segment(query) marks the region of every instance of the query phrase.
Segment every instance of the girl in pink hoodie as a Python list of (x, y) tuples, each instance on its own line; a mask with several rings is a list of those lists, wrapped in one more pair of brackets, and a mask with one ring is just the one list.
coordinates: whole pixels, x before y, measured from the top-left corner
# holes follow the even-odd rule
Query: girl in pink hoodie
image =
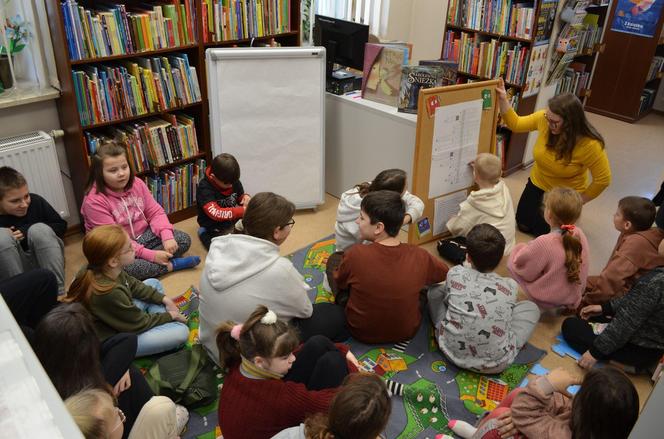
[(566, 307), (574, 310), (579, 304), (586, 285), (589, 261), (588, 242), (582, 230), (575, 224), (581, 214), (583, 203), (580, 195), (573, 189), (559, 187), (551, 190), (546, 196), (545, 201), (544, 217), (552, 232), (540, 236), (528, 243), (519, 244), (514, 247), (508, 262), (508, 268), (513, 277), (520, 285), (532, 301), (542, 308)]
[(90, 156), (91, 164), (87, 186), (80, 213), (84, 219), (86, 232), (100, 225), (113, 224), (121, 225), (131, 238), (137, 261), (125, 268), (126, 272), (140, 280), (157, 277), (172, 271), (196, 266), (200, 261), (198, 256), (179, 257), (190, 248), (191, 240), (188, 234), (174, 229), (163, 209), (155, 200), (144, 182), (135, 176), (127, 160), (126, 148), (114, 142), (108, 142), (97, 149), (96, 153)]

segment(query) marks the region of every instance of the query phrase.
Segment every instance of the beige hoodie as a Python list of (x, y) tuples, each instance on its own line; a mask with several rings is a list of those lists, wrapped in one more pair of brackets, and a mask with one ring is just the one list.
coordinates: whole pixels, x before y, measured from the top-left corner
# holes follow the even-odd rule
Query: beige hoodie
[(491, 188), (472, 191), (466, 200), (460, 204), (460, 212), (447, 222), (447, 228), (453, 236), (465, 236), (477, 224), (486, 223), (494, 226), (500, 231), (506, 240), (504, 255), (510, 254), (515, 242), (515, 231), (516, 227), (515, 216), (511, 195), (502, 178), (498, 183)]

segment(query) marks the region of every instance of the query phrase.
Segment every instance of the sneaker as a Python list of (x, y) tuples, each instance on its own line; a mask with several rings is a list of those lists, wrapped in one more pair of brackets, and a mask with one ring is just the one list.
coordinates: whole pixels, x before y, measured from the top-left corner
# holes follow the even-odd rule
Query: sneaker
[(187, 425), (189, 418), (189, 412), (187, 408), (181, 405), (176, 404), (176, 428), (177, 434), (181, 435), (185, 429)]

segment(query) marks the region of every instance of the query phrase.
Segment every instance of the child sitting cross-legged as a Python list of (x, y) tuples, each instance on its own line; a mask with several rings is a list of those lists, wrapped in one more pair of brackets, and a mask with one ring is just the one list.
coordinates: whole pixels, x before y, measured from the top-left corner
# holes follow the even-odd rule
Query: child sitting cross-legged
[(560, 307), (575, 309), (579, 305), (586, 283), (589, 261), (589, 247), (584, 232), (575, 224), (581, 215), (583, 204), (581, 196), (573, 189), (556, 187), (545, 195), (544, 217), (552, 231), (527, 243), (517, 244), (512, 251), (507, 266), (512, 276), (522, 287), (530, 299), (543, 309), (554, 309)]
[(589, 276), (583, 300), (589, 304), (601, 304), (611, 299), (625, 294), (640, 276), (657, 267), (664, 266), (664, 256), (658, 255), (658, 247), (664, 239), (664, 230), (657, 227), (652, 227), (656, 214), (656, 208), (653, 202), (643, 197), (630, 196), (621, 199), (613, 218), (614, 226), (620, 233), (612, 253), (605, 267), (598, 276)]
[(123, 269), (135, 261), (134, 248), (129, 237), (119, 225), (107, 225), (95, 228), (83, 238), (83, 252), (89, 263), (76, 276), (65, 297), (65, 302), (81, 302), (90, 312), (93, 317), (98, 337), (103, 341), (118, 333), (125, 332), (138, 334), (137, 356), (144, 356), (172, 350), (182, 345), (188, 340), (189, 332), (185, 318), (179, 311), (173, 300), (164, 295), (163, 287), (157, 279), (147, 279), (144, 283), (126, 273)]
[(284, 430), (271, 439), (340, 439), (344, 438), (363, 439), (378, 439), (386, 427), (391, 413), (391, 404), (385, 383), (377, 375), (368, 373), (359, 373), (347, 376), (338, 392), (333, 398), (329, 412), (325, 414), (319, 413), (307, 418), (303, 424)]
[(439, 348), (457, 366), (483, 373), (499, 373), (511, 364), (521, 348), (525, 345), (538, 321), (540, 313), (537, 305), (529, 301), (517, 302), (517, 284), (513, 279), (501, 277), (493, 271), (500, 261), (505, 247), (505, 239), (498, 229), (488, 224), (479, 224), (472, 228), (467, 235), (467, 259), (472, 268), (461, 265), (454, 266), (449, 271), (445, 282), (431, 288), (428, 293), (429, 311), (435, 326)]
[(251, 197), (245, 193), (240, 178), (240, 167), (235, 157), (227, 153), (221, 153), (214, 158), (211, 165), (205, 171), (205, 177), (198, 182), (196, 196), (198, 215), (197, 220), (200, 227), (199, 236), (204, 246), (209, 249), (212, 238), (234, 232), (235, 223), (243, 217), (247, 205)]
[(425, 250), (416, 246), (402, 243), (397, 238), (403, 219), (405, 208), (400, 193), (384, 190), (369, 193), (362, 199), (360, 216), (357, 221), (362, 239), (372, 242), (368, 245), (356, 244), (346, 251), (340, 264), (333, 273), (331, 286), (338, 299), (344, 295), (348, 297), (345, 310), (348, 326), (353, 337), (365, 343), (396, 343), (411, 339), (416, 333), (421, 324), (420, 293), (424, 287), (440, 282), (445, 279), (448, 267)]
[(348, 373), (357, 371), (357, 360), (345, 345), (336, 345), (323, 336), (313, 336), (298, 348), (299, 342), (295, 329), (287, 323), (278, 319), (275, 313), (260, 304), (243, 324), (227, 322), (219, 327), (217, 338), (220, 365), (226, 374), (219, 401), (219, 423), (225, 439), (266, 439), (286, 428), (299, 425), (308, 415), (327, 412), (332, 398)]
[[(463, 421), (451, 420), (448, 425), (458, 437), (469, 439), (504, 439), (508, 438), (523, 439), (582, 439), (627, 439), (638, 417), (639, 411), (639, 397), (634, 385), (622, 371), (608, 367), (588, 372), (583, 379), (579, 376), (573, 375), (561, 368), (555, 369), (547, 375), (534, 379), (524, 388), (518, 388), (509, 393), (496, 408), (481, 420), (477, 428)], [(581, 388), (573, 398), (566, 389), (570, 386), (579, 384)], [(435, 439), (450, 438), (439, 434)]]

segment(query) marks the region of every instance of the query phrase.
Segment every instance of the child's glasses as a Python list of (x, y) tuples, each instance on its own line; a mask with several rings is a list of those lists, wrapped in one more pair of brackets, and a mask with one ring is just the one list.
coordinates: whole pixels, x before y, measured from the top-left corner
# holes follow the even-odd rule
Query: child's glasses
[(291, 220), (287, 222), (287, 223), (282, 226), (282, 228), (284, 228), (288, 226), (294, 226), (295, 222), (294, 218), (293, 220), (292, 218)]
[(117, 430), (120, 426), (120, 425), (125, 423), (126, 419), (126, 417), (122, 410), (120, 408), (116, 407), (117, 413), (119, 418), (119, 422), (117, 422), (115, 426), (111, 431), (111, 433)]

